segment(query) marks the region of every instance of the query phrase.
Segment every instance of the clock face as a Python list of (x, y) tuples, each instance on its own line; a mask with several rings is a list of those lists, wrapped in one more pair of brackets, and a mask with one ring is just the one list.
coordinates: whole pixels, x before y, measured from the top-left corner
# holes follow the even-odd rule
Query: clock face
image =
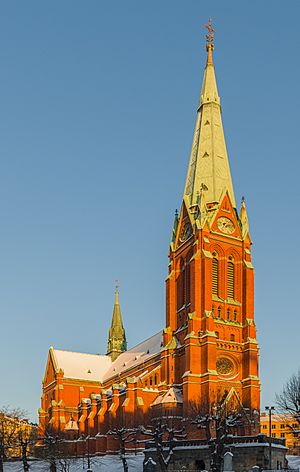
[(219, 219), (218, 217), (217, 223), (218, 229), (224, 233), (228, 234), (232, 234), (235, 230), (235, 226), (234, 225), (230, 219), (226, 217), (220, 217)]
[(180, 242), (184, 242), (185, 241), (191, 236), (192, 232), (192, 228), (190, 224), (189, 223), (185, 223), (182, 228), (180, 233), (179, 238)]

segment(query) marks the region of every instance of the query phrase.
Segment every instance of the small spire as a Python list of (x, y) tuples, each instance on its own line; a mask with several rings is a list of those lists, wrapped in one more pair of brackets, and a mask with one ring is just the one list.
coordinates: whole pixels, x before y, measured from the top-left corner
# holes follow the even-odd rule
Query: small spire
[(240, 218), (241, 225), (242, 229), (242, 235), (244, 239), (249, 232), (249, 225), (248, 220), (246, 207), (245, 200), (244, 196), (243, 196), (241, 201)]
[(214, 49), (214, 33), (215, 31), (212, 24), (212, 20), (210, 18), (205, 26), (207, 30), (206, 39), (207, 59), (207, 65), (213, 65), (212, 52)]
[(111, 357), (113, 361), (123, 352), (127, 350), (127, 345), (125, 331), (123, 325), (120, 306), (119, 303), (119, 283), (116, 279), (115, 298), (114, 306), (111, 325), (109, 332), (108, 342), (107, 347), (107, 354)]

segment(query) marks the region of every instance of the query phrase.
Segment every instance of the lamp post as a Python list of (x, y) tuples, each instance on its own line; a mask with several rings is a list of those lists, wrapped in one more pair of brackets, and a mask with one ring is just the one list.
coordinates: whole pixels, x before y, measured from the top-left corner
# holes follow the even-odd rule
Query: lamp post
[(274, 411), (275, 407), (273, 406), (267, 406), (266, 405), (265, 410), (268, 411), (269, 417), (269, 468), (272, 469), (272, 442), (271, 438), (272, 420), (272, 411)]

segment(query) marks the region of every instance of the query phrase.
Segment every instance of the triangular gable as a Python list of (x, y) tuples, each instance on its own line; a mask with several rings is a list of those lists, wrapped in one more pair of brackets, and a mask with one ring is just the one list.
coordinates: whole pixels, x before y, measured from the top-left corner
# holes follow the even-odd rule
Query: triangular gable
[(183, 201), (177, 228), (177, 232), (175, 240), (175, 247), (181, 246), (183, 244), (193, 235), (193, 228), (189, 213), (187, 210), (186, 206), (185, 201)]
[(55, 375), (57, 371), (57, 368), (55, 359), (52, 346), (50, 347), (48, 355), (43, 383), (44, 387), (45, 387), (55, 380)]
[(216, 232), (225, 236), (229, 236), (237, 238), (242, 238), (240, 226), (237, 214), (231, 203), (228, 193), (226, 192), (223, 196), (217, 210), (214, 213), (210, 222), (210, 230)]

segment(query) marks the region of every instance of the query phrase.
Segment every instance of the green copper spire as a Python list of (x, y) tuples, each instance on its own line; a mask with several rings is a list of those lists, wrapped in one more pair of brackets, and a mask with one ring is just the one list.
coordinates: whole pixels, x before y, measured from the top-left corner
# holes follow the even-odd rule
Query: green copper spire
[(112, 319), (111, 326), (109, 332), (108, 342), (107, 347), (107, 354), (111, 357), (113, 362), (122, 352), (127, 351), (127, 344), (125, 332), (122, 321), (121, 311), (120, 309), (119, 300), (118, 281), (116, 281), (116, 285), (115, 300)]

